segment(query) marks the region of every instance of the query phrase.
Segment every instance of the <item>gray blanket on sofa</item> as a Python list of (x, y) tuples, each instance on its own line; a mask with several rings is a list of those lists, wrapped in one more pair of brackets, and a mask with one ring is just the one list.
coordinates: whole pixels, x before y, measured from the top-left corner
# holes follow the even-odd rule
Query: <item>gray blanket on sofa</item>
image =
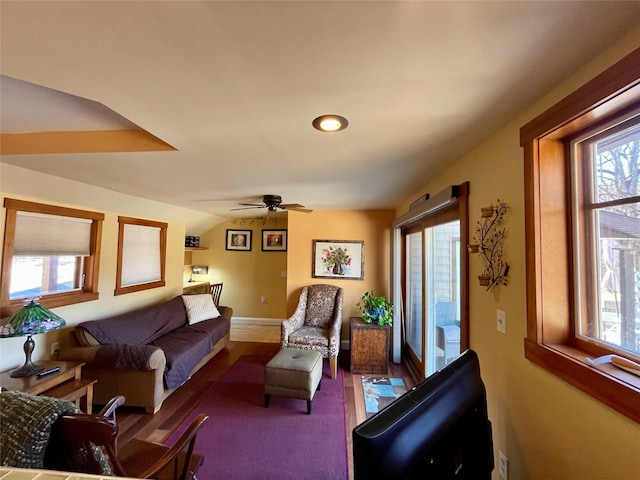
[(148, 345), (138, 345), (117, 344), (113, 345), (102, 345), (95, 356), (94, 363), (99, 366), (115, 368), (119, 370), (146, 370), (149, 358), (159, 347)]

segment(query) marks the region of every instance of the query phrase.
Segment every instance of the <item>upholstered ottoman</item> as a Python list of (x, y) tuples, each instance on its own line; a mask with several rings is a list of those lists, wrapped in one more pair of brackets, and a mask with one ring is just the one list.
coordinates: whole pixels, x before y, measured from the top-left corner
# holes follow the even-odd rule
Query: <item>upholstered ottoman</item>
[(267, 364), (265, 370), (265, 407), (268, 408), (271, 395), (307, 400), (307, 414), (311, 414), (311, 402), (316, 391), (320, 389), (323, 360), (319, 352), (313, 351), (289, 349), (281, 349)]

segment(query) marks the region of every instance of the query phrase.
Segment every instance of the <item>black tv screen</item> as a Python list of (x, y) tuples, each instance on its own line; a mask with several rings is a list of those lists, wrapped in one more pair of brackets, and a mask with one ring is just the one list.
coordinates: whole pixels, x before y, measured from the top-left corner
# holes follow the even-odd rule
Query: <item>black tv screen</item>
[(375, 479), (433, 479), (438, 480), (457, 479), (489, 480), (494, 466), (491, 423), (488, 418), (485, 386), (481, 378), (478, 356), (473, 350), (467, 350), (461, 356), (445, 367), (421, 382), (383, 409), (353, 429), (352, 436), (353, 442), (354, 475), (356, 480)]

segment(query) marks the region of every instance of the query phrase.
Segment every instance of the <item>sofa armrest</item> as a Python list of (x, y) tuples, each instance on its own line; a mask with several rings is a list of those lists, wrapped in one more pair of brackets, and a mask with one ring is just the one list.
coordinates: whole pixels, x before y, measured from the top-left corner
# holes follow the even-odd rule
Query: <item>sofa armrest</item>
[(60, 350), (58, 354), (58, 360), (65, 361), (71, 361), (88, 363), (90, 364), (94, 362), (96, 355), (101, 346), (88, 346), (86, 347), (73, 347), (68, 349)]
[[(66, 361), (72, 361), (83, 362), (87, 364), (91, 364), (102, 367), (106, 365), (97, 365), (96, 356), (101, 346), (93, 346), (91, 347), (74, 347), (69, 349), (63, 350), (59, 352), (59, 360)], [(166, 359), (163, 349), (157, 348), (147, 359), (146, 365), (142, 368), (138, 368), (138, 370), (158, 370), (163, 373), (166, 363)]]
[(230, 321), (231, 321), (232, 315), (233, 315), (233, 311), (232, 307), (226, 306), (217, 306), (217, 308), (221, 316), (222, 317)]

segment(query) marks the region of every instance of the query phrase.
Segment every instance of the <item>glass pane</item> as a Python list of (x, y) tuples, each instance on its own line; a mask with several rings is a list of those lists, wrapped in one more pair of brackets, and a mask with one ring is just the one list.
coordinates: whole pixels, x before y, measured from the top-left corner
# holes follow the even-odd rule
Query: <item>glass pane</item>
[(432, 373), (453, 361), (460, 353), (460, 318), (459, 285), (460, 225), (458, 220), (450, 223), (440, 225), (427, 229), (427, 248), (429, 261), (427, 267), (429, 272), (427, 290), (429, 322), (427, 350), (431, 352), (427, 366), (428, 373)]
[(50, 257), (26, 256), (13, 256), (10, 289), (10, 299), (28, 298), (73, 290), (76, 286), (76, 267), (82, 265), (81, 257), (69, 256)]
[[(598, 315), (587, 320), (585, 335), (635, 353), (640, 352), (640, 211), (638, 203), (624, 203), (593, 211), (595, 244), (598, 248), (595, 253), (597, 269), (596, 282)], [(593, 147), (595, 201), (600, 202), (631, 198), (640, 195), (640, 125), (636, 125), (598, 141)]]
[(633, 197), (640, 195), (640, 165), (638, 161), (640, 150), (640, 125), (637, 125), (599, 141), (594, 146), (593, 156), (595, 164), (595, 202), (605, 202)]
[(423, 294), (422, 267), (423, 263), (422, 256), (422, 233), (416, 233), (407, 235), (406, 240), (406, 264), (406, 279), (407, 305), (406, 328), (406, 338), (407, 344), (422, 363), (423, 313)]
[(586, 336), (603, 341), (636, 353), (640, 352), (640, 217), (636, 211), (627, 216), (612, 208), (600, 210), (596, 215), (599, 235), (598, 286), (598, 318), (588, 322)]

